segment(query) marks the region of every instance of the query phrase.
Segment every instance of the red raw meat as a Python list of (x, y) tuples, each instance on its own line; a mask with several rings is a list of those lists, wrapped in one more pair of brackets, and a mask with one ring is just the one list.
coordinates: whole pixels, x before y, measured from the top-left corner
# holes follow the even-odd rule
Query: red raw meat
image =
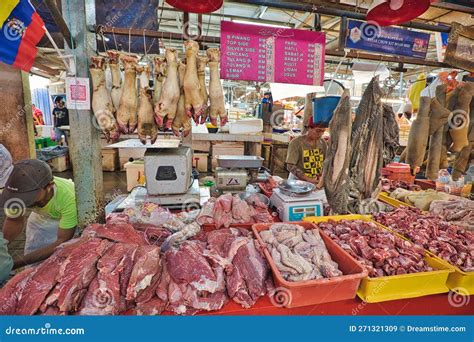
[(19, 298), (23, 292), (25, 287), (30, 280), (32, 276), (36, 273), (37, 267), (30, 267), (15, 275), (0, 291), (0, 315), (15, 315)]
[(106, 225), (96, 224), (92, 224), (87, 227), (83, 232), (83, 236), (91, 237), (95, 237), (107, 239), (115, 242), (124, 243), (143, 245), (147, 245), (148, 243), (144, 235), (137, 231), (132, 225), (124, 223), (107, 223)]
[(150, 245), (159, 246), (161, 246), (164, 241), (171, 235), (171, 232), (167, 229), (148, 224), (144, 224), (136, 223), (138, 224), (133, 224), (133, 227), (141, 232), (145, 233), (146, 238)]
[(126, 300), (135, 300), (138, 302), (146, 302), (151, 299), (156, 291), (161, 273), (161, 269), (160, 248), (153, 246), (139, 246), (137, 252), (134, 265), (131, 274), (126, 295)]
[(125, 244), (114, 244), (104, 255), (99, 261), (97, 265), (98, 271), (97, 277), (93, 280), (85, 297), (83, 303), (80, 313), (82, 315), (115, 315), (127, 309), (126, 304), (124, 299), (130, 275), (129, 271), (133, 266), (133, 262), (137, 246)]
[(92, 239), (82, 244), (80, 248), (76, 248), (61, 265), (57, 279), (58, 283), (57, 306), (61, 312), (76, 311), (79, 307), (83, 297), (86, 293), (90, 283), (97, 273), (97, 262), (111, 245), (111, 243), (105, 240), (96, 239)]
[(159, 315), (163, 312), (165, 308), (167, 303), (156, 297), (155, 297), (144, 303), (138, 303), (135, 309), (135, 314), (138, 315), (143, 315), (147, 316), (154, 315)]
[(61, 266), (64, 261), (76, 248), (82, 251), (82, 244), (90, 240), (88, 239), (76, 239), (73, 241), (58, 247), (54, 254), (37, 267), (37, 271), (33, 274), (25, 285), (23, 290), (19, 297), (16, 310), (16, 314), (21, 315), (31, 315), (35, 314), (51, 290), (56, 284)]

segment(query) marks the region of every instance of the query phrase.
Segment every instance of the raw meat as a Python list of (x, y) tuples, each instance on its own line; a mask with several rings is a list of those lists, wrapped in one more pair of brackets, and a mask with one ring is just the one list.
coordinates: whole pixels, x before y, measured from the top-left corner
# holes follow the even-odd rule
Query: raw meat
[(167, 66), (166, 77), (163, 83), (160, 99), (157, 105), (155, 105), (155, 121), (160, 128), (164, 125), (164, 120), (171, 121), (175, 116), (177, 111), (177, 107), (180, 96), (180, 90), (178, 72), (178, 52), (174, 49), (166, 49), (165, 55)]
[(105, 58), (101, 57), (91, 57), (90, 71), (93, 89), (92, 96), (92, 107), (96, 121), (103, 132), (108, 142), (109, 141), (116, 142), (120, 135), (119, 128), (114, 115), (115, 111), (110, 94), (106, 87), (105, 70)]
[(346, 214), (348, 210), (349, 184), (349, 167), (351, 152), (351, 132), (352, 122), (350, 100), (349, 91), (345, 90), (331, 120), (329, 128), (335, 138), (330, 140), (324, 163), (323, 181), (325, 193), (328, 201), (334, 214)]
[(152, 101), (150, 94), (149, 83), (150, 71), (148, 66), (140, 66), (136, 68), (139, 76), (140, 84), (139, 98), (138, 115), (138, 135), (141, 142), (145, 145), (146, 143), (147, 137), (150, 137), (151, 144), (154, 144), (157, 139), (158, 135), (158, 129), (155, 122), (154, 117), (154, 113)]
[(265, 243), (272, 257), (274, 262), (281, 274), (286, 280), (294, 282), (341, 276), (342, 274), (337, 265), (331, 258), (323, 241), (317, 230), (305, 230), (305, 228), (299, 225), (286, 223), (276, 223), (270, 226), (269, 230), (260, 232), (260, 236)]
[(417, 246), (396, 236), (388, 231), (384, 231), (372, 222), (357, 220), (352, 221), (342, 220), (340, 221), (330, 221), (318, 224), (318, 227), (352, 256), (358, 260), (368, 271), (370, 277), (376, 277), (430, 271), (432, 270), (428, 265), (424, 259), (424, 249)]
[(154, 84), (153, 101), (153, 105), (156, 106), (160, 100), (162, 88), (163, 86), (163, 82), (166, 76), (166, 59), (160, 56), (156, 56), (154, 59)]
[(199, 51), (199, 44), (193, 40), (184, 41), (184, 45), (186, 54), (186, 68), (183, 85), (185, 97), (185, 108), (186, 114), (189, 118), (193, 117), (196, 124), (199, 124), (201, 115), (204, 113), (205, 108), (204, 99), (201, 92), (197, 69), (197, 55)]
[(25, 287), (28, 283), (33, 275), (36, 273), (37, 267), (30, 267), (15, 275), (4, 287), (0, 289), (0, 315), (13, 315), (15, 314), (19, 298), (23, 292)]
[(436, 215), (438, 215), (447, 221), (460, 227), (474, 232), (474, 201), (459, 198), (445, 201), (441, 200), (436, 200), (431, 202), (430, 206), (429, 211)]
[(112, 81), (111, 97), (115, 112), (118, 110), (122, 93), (122, 87), (121, 72), (120, 68), (119, 59), (120, 53), (115, 50), (109, 50), (107, 52), (109, 59), (109, 65), (111, 73)]
[(190, 118), (186, 115), (185, 100), (184, 87), (183, 89), (184, 77), (186, 68), (185, 64), (180, 62), (178, 67), (179, 83), (180, 94), (178, 102), (177, 107), (176, 115), (171, 125), (173, 132), (176, 136), (180, 136), (179, 130), (183, 127), (183, 135), (184, 137), (188, 136), (191, 130)]
[(217, 126), (217, 117), (220, 116), (220, 123), (223, 127), (227, 122), (227, 113), (225, 109), (224, 96), (222, 85), (220, 79), (219, 69), (220, 57), (220, 50), (217, 48), (211, 48), (207, 50), (207, 55), (209, 59), (208, 63), (210, 71), (209, 96), (210, 102), (210, 110), (209, 114), (211, 122), (214, 126)]
[(388, 179), (382, 179), (382, 191), (389, 192), (395, 191), (395, 190), (399, 188), (408, 190), (413, 191), (418, 191), (422, 190), (420, 186), (415, 184), (408, 183), (403, 181), (395, 181)]
[(421, 248), (424, 248), (455, 266), (466, 272), (474, 272), (474, 266), (473, 262), (474, 254), (474, 233), (463, 229), (456, 225), (445, 221), (435, 214), (423, 212), (416, 208), (402, 207), (391, 213), (380, 213), (374, 216), (375, 220), (386, 226), (407, 237)]
[(92, 224), (87, 227), (83, 232), (83, 236), (90, 237), (96, 237), (101, 238), (108, 239), (115, 242), (136, 244), (139, 245), (144, 245), (148, 244), (145, 238), (136, 231), (133, 226), (129, 224), (112, 223), (108, 223), (104, 225), (98, 224)]
[(380, 176), (380, 170), (383, 164), (383, 113), (381, 100), (382, 96), (382, 91), (379, 86), (379, 82), (378, 77), (374, 77), (366, 89), (360, 103), (356, 113), (356, 117), (352, 129), (352, 147), (350, 169), (350, 180), (351, 198), (349, 204), (351, 213), (366, 213), (369, 205), (378, 197), (377, 188)]
[(104, 255), (99, 261), (97, 266), (98, 270), (97, 276), (92, 282), (84, 299), (82, 307), (79, 314), (84, 315), (116, 315), (126, 310), (126, 306), (125, 297), (134, 261), (137, 246), (125, 244), (114, 244)]
[(161, 267), (160, 248), (153, 246), (139, 246), (136, 252), (136, 259), (130, 277), (126, 295), (126, 300), (135, 300), (137, 303), (150, 301), (156, 291), (159, 281), (161, 273)]
[(122, 90), (122, 94), (117, 112), (117, 121), (121, 132), (125, 134), (133, 134), (137, 126), (137, 114), (138, 106), (137, 85), (136, 78), (137, 56), (123, 55), (120, 57), (125, 68), (124, 82)]
[(207, 118), (209, 114), (209, 110), (208, 101), (209, 98), (206, 86), (205, 77), (205, 70), (208, 62), (208, 58), (203, 56), (198, 56), (197, 61), (197, 69), (200, 87), (201, 96), (203, 100), (203, 102), (205, 109), (201, 117), (200, 123), (203, 124), (205, 123)]
[(97, 273), (96, 263), (111, 245), (108, 241), (99, 239), (92, 239), (84, 243), (78, 248), (74, 249), (67, 258), (61, 265), (56, 281), (58, 282), (57, 289), (57, 301), (56, 306), (63, 312), (76, 311), (79, 307), (83, 297), (87, 291), (90, 283)]

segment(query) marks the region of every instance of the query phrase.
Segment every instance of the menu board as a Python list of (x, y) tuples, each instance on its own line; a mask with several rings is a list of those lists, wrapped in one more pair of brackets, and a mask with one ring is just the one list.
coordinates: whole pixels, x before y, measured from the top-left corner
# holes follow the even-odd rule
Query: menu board
[(321, 86), (323, 82), (324, 76), (325, 46), (325, 34), (321, 32), (243, 24), (226, 21), (221, 21), (221, 79), (300, 84)]

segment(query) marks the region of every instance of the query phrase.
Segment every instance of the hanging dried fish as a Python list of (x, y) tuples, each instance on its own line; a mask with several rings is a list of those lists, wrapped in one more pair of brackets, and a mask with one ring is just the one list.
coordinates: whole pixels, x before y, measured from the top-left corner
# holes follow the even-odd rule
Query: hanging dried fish
[(392, 106), (385, 104), (383, 106), (383, 110), (384, 144), (383, 155), (384, 161), (384, 165), (390, 163), (394, 158), (396, 154), (396, 149), (400, 146), (399, 141), (399, 127), (396, 120), (396, 115), (393, 110)]

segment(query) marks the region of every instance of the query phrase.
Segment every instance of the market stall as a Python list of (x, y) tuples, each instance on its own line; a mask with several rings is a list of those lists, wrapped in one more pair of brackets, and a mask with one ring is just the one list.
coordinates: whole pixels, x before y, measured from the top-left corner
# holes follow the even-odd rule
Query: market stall
[[(66, 68), (63, 77), (72, 118), (67, 130), (68, 147), (41, 146), (36, 159), (47, 160), (70, 152), (75, 186), (70, 185), (69, 197), (58, 195), (57, 178), (47, 169), (41, 180), (48, 191), (24, 206), (34, 210), (48, 197), (73, 203), (77, 234), (60, 241), (38, 261), (16, 272), (0, 290), (0, 315), (472, 315), (474, 311), (474, 245), (472, 185), (473, 178), (474, 90), (472, 62), (459, 52), (474, 39), (472, 26), (462, 24), (454, 33), (448, 27), (410, 20), (425, 12), (431, 5), (412, 11), (373, 6), (366, 15), (330, 7), (316, 8), (303, 3), (234, 1), (242, 6), (257, 6), (256, 20), (242, 22), (218, 8), (191, 8), (183, 2), (151, 4), (152, 8), (121, 4), (111, 12), (141, 11), (144, 25), (161, 11), (157, 28), (125, 26), (122, 16), (104, 23), (99, 15), (93, 21), (83, 1), (62, 4), (65, 15), (78, 11), (80, 26), (62, 18), (57, 7), (52, 11), (62, 34), (71, 40), (61, 49), (52, 41)], [(103, 203), (102, 167), (113, 173), (125, 168), (128, 190)], [(431, 33), (449, 33), (446, 63), (429, 58)], [(310, 15), (296, 23), (292, 18), (276, 27), (281, 8)], [(17, 177), (10, 177), (1, 203), (11, 203), (12, 183)], [(179, 17), (179, 23), (159, 26), (166, 15)], [(309, 86), (288, 91), (286, 99), (283, 85)], [(314, 19), (314, 30), (303, 28), (311, 15)], [(245, 113), (245, 118), (230, 116), (235, 108)], [(279, 84), (279, 95), (272, 98), (272, 84)], [(104, 2), (96, 1), (97, 13), (104, 13)], [(433, 80), (419, 76), (428, 67)], [(259, 21), (270, 8), (273, 19)], [(340, 21), (340, 28), (335, 36), (331, 28)], [(251, 107), (267, 111), (262, 118)], [(198, 33), (189, 32), (195, 19)], [(431, 184), (435, 189), (423, 189), (419, 184)], [(368, 20), (374, 16), (381, 20), (380, 25)], [(278, 99), (283, 106), (270, 109)], [(52, 209), (49, 201), (38, 207)], [(359, 59), (377, 61), (364, 65)], [(204, 19), (210, 20), (204, 34)], [(75, 56), (74, 63), (63, 52)], [(226, 0), (223, 7), (234, 5)]]

